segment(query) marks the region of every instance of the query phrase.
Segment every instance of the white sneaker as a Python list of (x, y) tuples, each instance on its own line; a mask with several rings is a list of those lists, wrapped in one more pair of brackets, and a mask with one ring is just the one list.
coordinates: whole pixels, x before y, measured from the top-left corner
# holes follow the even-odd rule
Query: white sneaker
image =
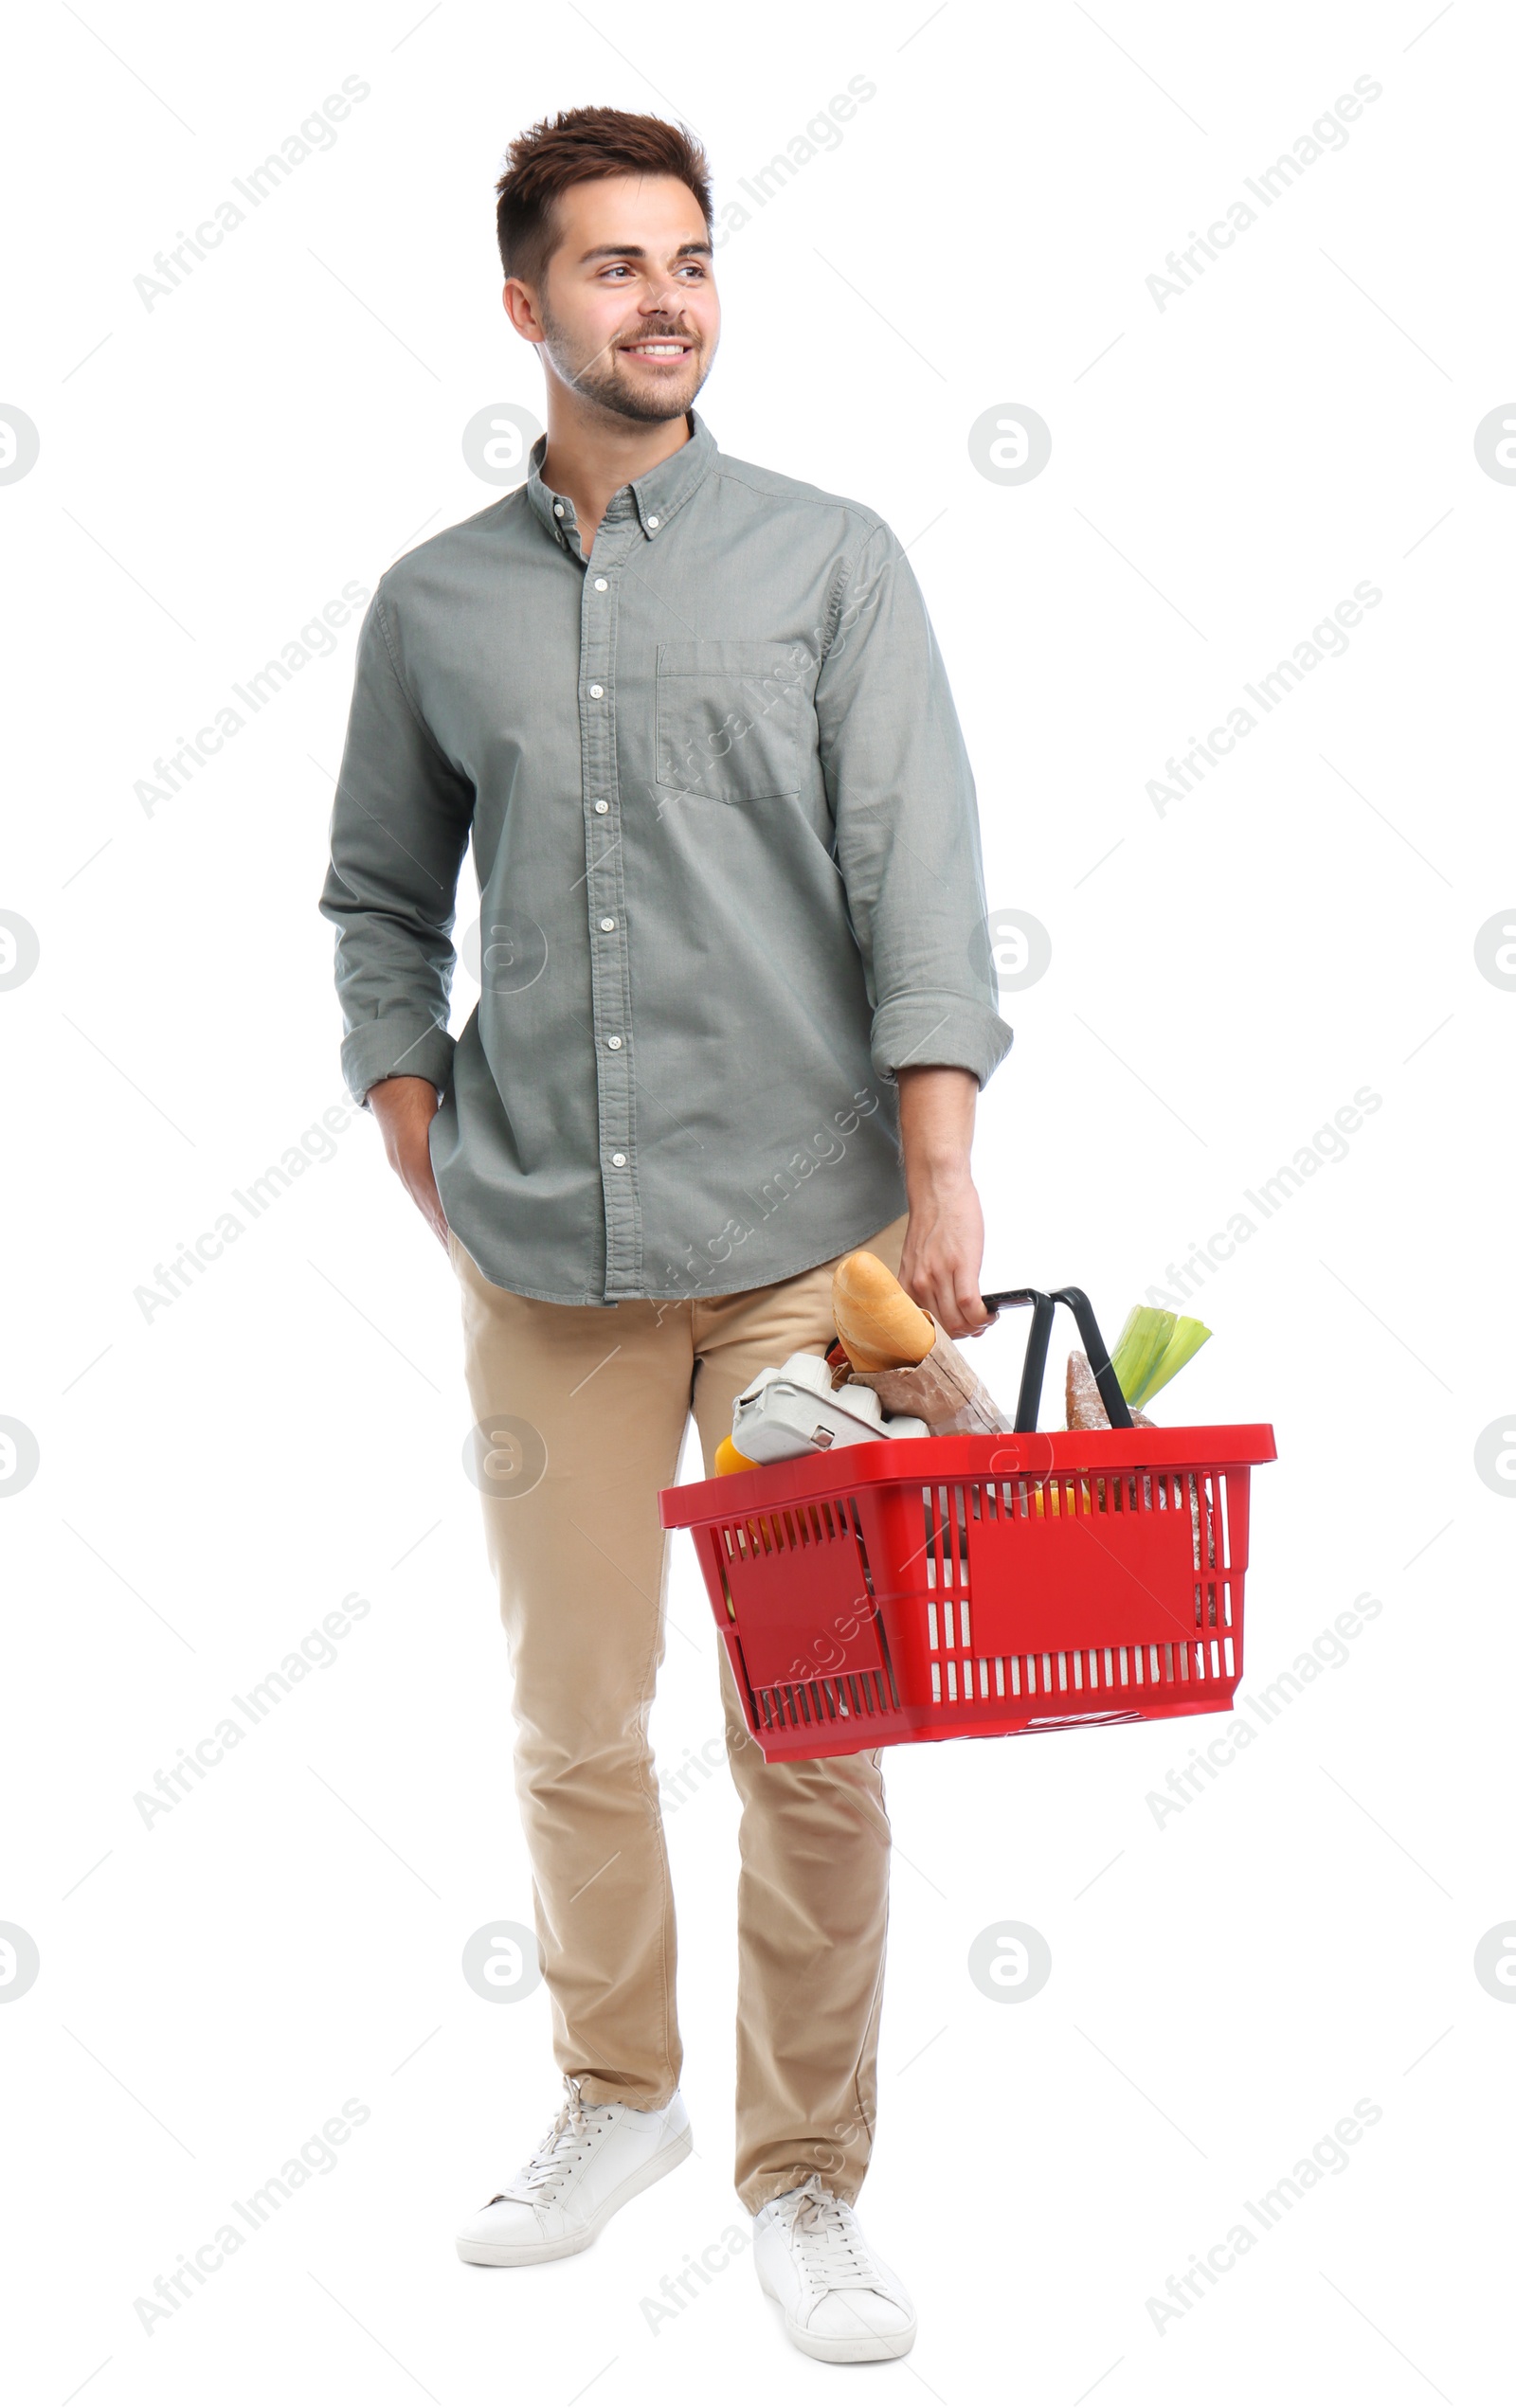
[(457, 2236), (458, 2254), (466, 2263), (509, 2267), (558, 2258), (588, 2248), (614, 2212), (688, 2156), (693, 2144), (689, 2118), (677, 2092), (663, 2109), (640, 2111), (619, 2102), (585, 2102), (576, 2077), (565, 2076), (567, 2098), (546, 2138), (514, 2181), (466, 2221)]
[(816, 2174), (803, 2184), (769, 2201), (754, 2220), (754, 2256), (761, 2288), (784, 2308), (788, 2337), (803, 2353), (833, 2363), (903, 2358), (917, 2334), (914, 2309), (899, 2279), (870, 2249), (853, 2208), (836, 2197)]

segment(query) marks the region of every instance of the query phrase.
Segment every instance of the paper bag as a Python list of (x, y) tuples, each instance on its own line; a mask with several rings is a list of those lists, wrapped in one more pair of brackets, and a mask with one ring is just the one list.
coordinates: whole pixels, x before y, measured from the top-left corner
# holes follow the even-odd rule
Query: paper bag
[(919, 1364), (876, 1372), (844, 1371), (843, 1377), (875, 1391), (887, 1413), (912, 1414), (925, 1421), (931, 1435), (960, 1434), (989, 1435), (1012, 1429), (983, 1383), (952, 1340), (934, 1322), (935, 1336), (931, 1349)]

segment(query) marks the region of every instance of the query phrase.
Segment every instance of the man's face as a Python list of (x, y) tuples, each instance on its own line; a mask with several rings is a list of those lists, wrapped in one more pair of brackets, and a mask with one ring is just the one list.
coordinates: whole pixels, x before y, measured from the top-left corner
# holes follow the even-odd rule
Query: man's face
[(574, 186), (554, 204), (556, 243), (538, 291), (513, 280), (506, 287), (506, 303), (519, 332), (542, 343), (549, 368), (565, 385), (621, 419), (661, 422), (685, 413), (711, 372), (719, 335), (720, 315), (705, 224), (693, 192), (673, 177), (619, 175)]

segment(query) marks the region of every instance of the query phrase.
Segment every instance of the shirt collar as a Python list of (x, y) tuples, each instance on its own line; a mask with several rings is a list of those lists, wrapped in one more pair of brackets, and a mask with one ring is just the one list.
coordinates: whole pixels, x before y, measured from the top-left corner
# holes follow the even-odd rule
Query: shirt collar
[[(618, 491), (606, 514), (625, 515), (626, 506), (622, 496), (630, 494), (644, 538), (655, 543), (709, 474), (718, 453), (716, 442), (699, 413), (692, 407), (687, 414), (691, 432), (687, 441), (642, 476)], [(571, 499), (550, 487), (540, 475), (547, 449), (546, 433), (532, 445), (527, 490), (529, 500), (539, 520), (565, 548), (568, 531), (577, 520)]]

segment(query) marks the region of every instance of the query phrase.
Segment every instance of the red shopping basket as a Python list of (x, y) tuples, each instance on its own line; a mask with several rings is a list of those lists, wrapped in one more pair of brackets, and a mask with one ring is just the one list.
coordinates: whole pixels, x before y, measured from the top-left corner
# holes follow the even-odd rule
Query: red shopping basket
[[(1276, 1457), (1269, 1425), (1135, 1429), (1087, 1301), (1078, 1289), (1002, 1291), (986, 1303), (1030, 1303), (1035, 1313), (1014, 1433), (872, 1442), (660, 1491), (662, 1526), (690, 1528), (750, 1731), (767, 1761), (836, 1755), (902, 1742), (1024, 1733), (1226, 1711), (1241, 1677), (1251, 1466)], [(1056, 1300), (1073, 1308), (1113, 1427), (1104, 1430), (1037, 1432), (1035, 1424)]]

